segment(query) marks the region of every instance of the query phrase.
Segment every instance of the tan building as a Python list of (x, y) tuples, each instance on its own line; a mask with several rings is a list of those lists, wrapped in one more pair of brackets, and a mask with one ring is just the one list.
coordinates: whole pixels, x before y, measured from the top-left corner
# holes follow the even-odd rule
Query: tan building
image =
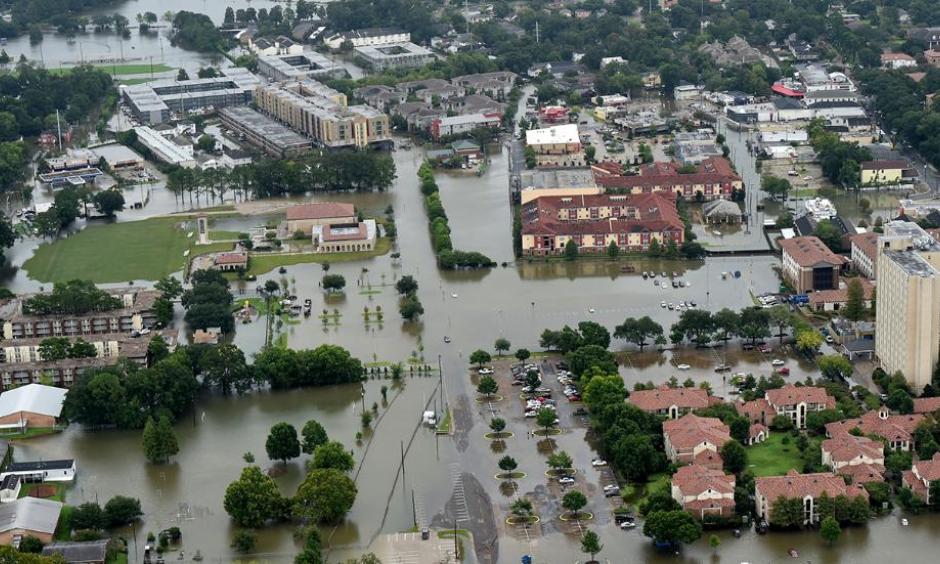
[(938, 361), (938, 343), (940, 339), (940, 253), (940, 244), (914, 222), (892, 221), (885, 224), (883, 236), (879, 239), (877, 268), (878, 280), (876, 307), (876, 332), (875, 353), (883, 369), (889, 373), (900, 371), (914, 389), (919, 390), (931, 382), (933, 371)]
[(579, 153), (582, 147), (577, 124), (566, 124), (540, 129), (534, 129), (526, 131), (526, 146), (532, 148), (537, 155), (569, 155)]
[(794, 289), (798, 293), (804, 293), (816, 290), (824, 290), (837, 289), (839, 285), (839, 278), (841, 269), (847, 262), (845, 258), (833, 252), (818, 238), (814, 236), (789, 238), (779, 242), (782, 252), (782, 274), (784, 278)]
[(902, 160), (879, 160), (877, 161), (868, 161), (860, 163), (861, 171), (861, 181), (862, 185), (887, 185), (900, 183), (904, 176), (904, 171), (911, 168), (909, 162)]
[(860, 496), (867, 500), (868, 494), (863, 488), (853, 485), (847, 485), (842, 476), (828, 473), (801, 474), (792, 469), (784, 476), (762, 477), (755, 478), (755, 508), (757, 516), (761, 519), (772, 523), (773, 505), (780, 499), (800, 499), (803, 503), (803, 524), (808, 525), (818, 522), (820, 518), (816, 499), (824, 494), (833, 499), (838, 496), (845, 496), (851, 499)]
[(930, 485), (932, 481), (940, 480), (940, 453), (935, 453), (931, 460), (922, 460), (914, 463), (911, 470), (903, 472), (902, 477), (902, 484), (906, 487), (910, 488), (916, 496), (928, 505), (932, 503), (930, 496)]
[(689, 413), (677, 419), (668, 420), (663, 423), (664, 449), (670, 461), (677, 464), (682, 463), (689, 464), (703, 452), (708, 451), (719, 453), (721, 448), (731, 440), (729, 428), (720, 419), (711, 417), (702, 417)]
[(29, 384), (5, 392), (0, 395), (0, 428), (12, 428), (23, 429), (30, 427), (50, 428), (55, 426), (68, 390), (60, 388), (38, 384)]
[(125, 333), (153, 326), (156, 322), (156, 316), (153, 310), (153, 303), (160, 295), (159, 291), (125, 288), (127, 289), (106, 289), (107, 292), (120, 299), (122, 308), (104, 311), (93, 311), (83, 314), (61, 314), (37, 315), (24, 312), (23, 304), (30, 296), (23, 296), (0, 305), (0, 315), (3, 319), (3, 338), (7, 340), (25, 338), (56, 336), (73, 336), (112, 333)]
[(335, 224), (313, 227), (313, 240), (317, 252), (324, 253), (374, 251), (377, 235), (377, 228), (375, 220), (368, 219), (362, 222), (343, 224)]
[(519, 189), (520, 203), (524, 205), (542, 196), (565, 196), (598, 195), (604, 192), (596, 183), (593, 172), (589, 169), (579, 168), (581, 169), (538, 169), (522, 171), (519, 178)]
[(860, 274), (871, 280), (876, 279), (877, 269), (877, 241), (880, 235), (875, 232), (866, 232), (850, 237), (851, 245), (851, 258), (854, 269)]
[(55, 501), (28, 496), (18, 499), (14, 502), (0, 505), (0, 544), (18, 547), (20, 541), (27, 536), (34, 536), (47, 545), (52, 541), (63, 504)]
[(928, 65), (935, 67), (940, 67), (940, 50), (932, 49), (924, 51), (924, 56)]
[(720, 403), (720, 399), (709, 395), (706, 390), (699, 388), (672, 388), (664, 385), (650, 390), (634, 390), (626, 400), (643, 411), (674, 419), (695, 409), (703, 409), (715, 403)]
[(785, 416), (790, 418), (797, 429), (804, 429), (806, 425), (806, 416), (813, 411), (821, 411), (835, 408), (836, 404), (834, 398), (828, 394), (824, 388), (811, 386), (798, 386), (787, 384), (781, 388), (769, 390), (765, 393), (766, 401), (774, 412), (773, 416)]
[(892, 415), (884, 405), (880, 410), (866, 412), (861, 417), (828, 423), (825, 427), (827, 436), (834, 438), (849, 433), (856, 428), (866, 435), (875, 435), (884, 439), (889, 447), (893, 450), (908, 451), (915, 448), (914, 433), (917, 427), (924, 418), (922, 414)]
[(391, 135), (388, 115), (366, 105), (348, 106), (346, 95), (314, 80), (307, 79), (259, 86), (254, 91), (254, 102), (259, 110), (311, 138), (323, 146), (332, 148), (347, 147), (365, 147), (371, 144), (390, 141)]
[[(838, 474), (851, 476), (855, 484), (873, 480), (867, 478), (883, 478), (885, 470), (884, 463), (884, 443), (862, 436), (857, 436), (847, 433), (843, 433), (823, 441), (821, 447), (821, 462)], [(854, 478), (862, 478), (861, 481)]]
[(697, 465), (690, 465), (679, 468), (672, 478), (671, 485), (671, 492), (673, 499), (696, 518), (702, 520), (711, 517), (727, 518), (734, 515), (735, 505), (734, 499), (735, 477), (724, 473), (719, 469), (708, 468)]
[(299, 231), (310, 236), (314, 227), (335, 224), (351, 224), (357, 222), (357, 216), (353, 204), (330, 202), (321, 202), (296, 205), (287, 209), (287, 230), (290, 235)]

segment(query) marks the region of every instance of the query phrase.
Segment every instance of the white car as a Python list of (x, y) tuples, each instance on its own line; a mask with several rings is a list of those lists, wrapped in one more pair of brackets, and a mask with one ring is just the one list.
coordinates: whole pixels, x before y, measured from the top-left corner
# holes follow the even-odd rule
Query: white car
[(661, 308), (665, 308), (667, 307), (667, 303), (664, 301), (662, 301), (660, 305), (661, 305)]
[(558, 479), (559, 484), (566, 485), (570, 485), (575, 483), (575, 479), (567, 476)]
[(773, 359), (771, 363), (773, 367), (774, 366), (783, 366), (785, 363), (785, 361), (780, 359)]
[(592, 460), (592, 466), (595, 467), (602, 467), (607, 465), (607, 462), (601, 459), (596, 459)]
[(636, 523), (633, 521), (624, 521), (618, 526), (623, 530), (628, 530), (632, 529), (636, 527)]
[(692, 367), (690, 365), (686, 364), (679, 364), (677, 367), (678, 370), (682, 370), (683, 371), (688, 370)]
[(616, 484), (608, 484), (610, 485), (606, 485), (603, 487), (603, 491), (606, 491), (619, 490), (619, 486)]
[(525, 413), (525, 417), (528, 418), (534, 418), (537, 416), (537, 412), (534, 410), (530, 410), (532, 411), (526, 411)]
[(478, 373), (482, 375), (491, 375), (494, 373), (493, 369), (484, 367), (479, 369)]

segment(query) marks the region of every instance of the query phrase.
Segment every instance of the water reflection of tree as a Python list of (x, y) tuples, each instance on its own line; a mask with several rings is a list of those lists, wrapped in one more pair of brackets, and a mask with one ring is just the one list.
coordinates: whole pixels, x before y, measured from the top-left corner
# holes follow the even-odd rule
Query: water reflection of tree
[(557, 444), (555, 440), (551, 438), (546, 438), (541, 440), (536, 443), (538, 453), (546, 455), (552, 454), (557, 446)]

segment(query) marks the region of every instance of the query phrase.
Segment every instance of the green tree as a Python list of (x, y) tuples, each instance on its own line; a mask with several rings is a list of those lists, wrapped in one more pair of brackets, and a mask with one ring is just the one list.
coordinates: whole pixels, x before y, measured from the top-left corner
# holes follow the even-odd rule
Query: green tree
[(64, 337), (48, 337), (40, 342), (38, 346), (39, 357), (46, 362), (62, 360), (69, 357), (69, 348), (70, 344), (68, 339)]
[(761, 178), (761, 189), (771, 195), (772, 197), (786, 200), (788, 194), (792, 187), (790, 183), (787, 179), (766, 175)]
[(331, 441), (316, 447), (313, 455), (311, 467), (317, 469), (327, 469), (332, 468), (344, 472), (349, 472), (354, 468), (355, 464), (352, 454), (338, 441)]
[(255, 533), (249, 530), (240, 530), (235, 533), (230, 547), (236, 551), (242, 553), (248, 553), (254, 550), (257, 541)]
[(822, 520), (820, 528), (820, 534), (824, 540), (831, 545), (837, 540), (841, 534), (841, 528), (837, 520), (834, 517), (830, 516)]
[(497, 338), (494, 344), (494, 347), (497, 353), (497, 355), (502, 356), (502, 354), (510, 350), (512, 344), (507, 339), (503, 338)]
[(709, 545), (713, 550), (714, 553), (717, 554), (717, 550), (721, 543), (720, 537), (715, 534), (711, 534), (709, 538)]
[(606, 251), (608, 257), (612, 259), (616, 259), (619, 257), (620, 251), (619, 247), (618, 247), (616, 242), (612, 240), (608, 246)]
[(594, 560), (595, 555), (603, 550), (603, 545), (600, 543), (598, 535), (593, 531), (590, 530), (585, 532), (581, 540), (581, 551), (590, 555), (592, 562)]
[(354, 482), (344, 473), (338, 470), (331, 468), (327, 469), (315, 469), (309, 472), (299, 487), (293, 501), (295, 516), (316, 523), (337, 523), (345, 516), (354, 503), (357, 493), (357, 488)]
[(341, 275), (337, 274), (325, 274), (322, 279), (321, 285), (326, 292), (331, 293), (342, 292), (346, 284), (345, 278)]
[(836, 354), (834, 355), (828, 355), (821, 357), (817, 360), (817, 364), (822, 374), (828, 378), (833, 379), (844, 379), (852, 375), (853, 369), (851, 362), (842, 355)]
[(747, 454), (745, 449), (737, 440), (731, 440), (724, 444), (721, 449), (721, 455), (723, 462), (725, 471), (733, 474), (737, 474), (743, 471), (747, 466)]
[(694, 542), (700, 538), (702, 534), (701, 524), (685, 511), (657, 511), (647, 515), (643, 530), (644, 535), (659, 543), (668, 543), (676, 545), (683, 543), (688, 544)]
[(640, 318), (627, 318), (622, 324), (615, 327), (614, 333), (614, 337), (624, 339), (637, 345), (642, 350), (647, 344), (648, 339), (663, 335), (663, 327), (647, 316)]
[(73, 509), (70, 518), (70, 524), (73, 530), (90, 530), (95, 531), (103, 529), (108, 526), (108, 517), (99, 505), (94, 502), (87, 502), (79, 505)]
[(139, 499), (119, 495), (111, 498), (105, 505), (104, 509), (107, 519), (107, 526), (112, 528), (126, 525), (139, 519), (143, 514)]
[(517, 463), (515, 459), (509, 455), (505, 455), (499, 460), (498, 465), (499, 469), (507, 473), (511, 473), (515, 471), (517, 467)]
[(842, 235), (839, 229), (833, 224), (831, 220), (823, 219), (818, 222), (813, 233), (819, 239), (830, 249), (836, 253), (842, 252)]
[(399, 312), (406, 321), (415, 321), (420, 315), (424, 313), (424, 309), (421, 303), (415, 295), (408, 295), (400, 301)]
[(70, 345), (68, 354), (69, 358), (93, 358), (97, 356), (97, 349), (93, 344), (86, 341), (83, 338), (79, 337)]
[(627, 395), (623, 380), (618, 374), (609, 376), (601, 375), (596, 375), (592, 377), (584, 387), (582, 397), (585, 403), (592, 412), (597, 412), (607, 406), (616, 405), (623, 402)]
[(814, 354), (821, 346), (824, 340), (822, 335), (819, 331), (809, 328), (797, 332), (796, 337), (796, 346), (799, 351), (808, 354)]
[(498, 417), (494, 417), (489, 423), (489, 427), (493, 433), (500, 433), (504, 431), (506, 427), (506, 423), (504, 419)]
[(849, 281), (847, 287), (847, 299), (845, 307), (842, 310), (842, 314), (848, 319), (854, 322), (859, 321), (864, 318), (866, 311), (864, 303), (864, 290), (861, 281), (856, 278)]
[(469, 358), (470, 363), (475, 364), (480, 368), (482, 368), (484, 364), (489, 363), (492, 359), (491, 355), (487, 352), (481, 349), (479, 349), (472, 352)]
[(302, 443), (302, 451), (307, 454), (313, 454), (317, 447), (328, 442), (328, 436), (323, 426), (317, 420), (310, 420), (306, 422), (301, 431)]
[(530, 500), (526, 498), (520, 498), (513, 501), (510, 506), (510, 510), (512, 514), (518, 517), (526, 518), (532, 515), (533, 511), (533, 506)]
[(403, 296), (415, 294), (418, 289), (418, 284), (412, 275), (405, 275), (396, 282), (395, 287), (398, 293)]
[(520, 363), (524, 363), (528, 359), (530, 358), (531, 354), (529, 350), (524, 348), (520, 348), (515, 352), (514, 356)]
[(605, 348), (595, 345), (586, 345), (581, 347), (566, 355), (566, 360), (572, 373), (579, 377), (589, 369), (596, 368), (602, 372), (608, 374), (612, 374), (617, 372), (617, 365), (615, 357)]
[(243, 352), (236, 345), (223, 343), (211, 347), (203, 354), (200, 360), (201, 372), (205, 383), (216, 387), (227, 395), (234, 389), (237, 393), (242, 393), (250, 389), (254, 383), (254, 373), (247, 364)]
[(152, 417), (149, 417), (146, 422), (143, 433), (143, 446), (146, 459), (153, 463), (164, 463), (168, 462), (170, 457), (178, 453), (179, 449), (177, 439), (170, 422), (169, 418), (163, 415), (155, 423)]
[(281, 422), (272, 426), (266, 441), (265, 446), (268, 457), (273, 460), (279, 460), (286, 465), (287, 460), (300, 456), (301, 449), (296, 430), (293, 426), (285, 422)]
[(123, 194), (118, 189), (110, 189), (95, 193), (92, 200), (97, 211), (102, 214), (109, 217), (113, 217), (115, 213), (124, 209), (125, 201)]
[(557, 418), (556, 412), (554, 410), (547, 407), (542, 407), (537, 411), (536, 418), (536, 423), (546, 430), (555, 425)]
[(576, 515), (583, 508), (587, 505), (587, 498), (583, 493), (577, 490), (568, 491), (563, 497), (562, 502), (562, 507), (567, 510), (570, 515)]
[(242, 470), (240, 477), (227, 486), (224, 497), (223, 505), (226, 512), (238, 526), (253, 528), (259, 528), (267, 522), (282, 517), (282, 498), (277, 485), (271, 477), (263, 473), (258, 466), (248, 466)]
[(477, 387), (477, 392), (488, 398), (497, 393), (499, 389), (498, 384), (495, 379), (490, 376), (484, 376), (480, 381)]
[[(18, 549), (20, 553), (33, 554), (37, 554), (41, 553), (45, 544), (38, 538), (31, 535), (27, 535), (21, 539)], [(21, 562), (17, 559), (8, 561), (12, 562)], [(7, 560), (0, 555), (0, 560), (7, 561)]]
[(579, 253), (579, 249), (577, 243), (573, 239), (569, 239), (566, 243), (564, 247), (563, 254), (565, 259), (570, 261), (574, 260), (578, 257)]
[(546, 461), (549, 467), (554, 470), (568, 470), (572, 468), (573, 464), (573, 461), (566, 451), (560, 451), (549, 455)]

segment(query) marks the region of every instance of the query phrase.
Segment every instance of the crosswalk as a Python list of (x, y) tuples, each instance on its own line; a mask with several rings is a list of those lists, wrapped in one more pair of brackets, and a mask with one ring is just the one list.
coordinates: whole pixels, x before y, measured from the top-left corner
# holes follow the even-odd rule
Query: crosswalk
[(450, 465), (450, 471), (453, 487), (453, 498), (455, 502), (455, 514), (458, 522), (462, 521), (466, 522), (470, 522), (470, 516), (466, 500), (462, 476), (462, 470), (459, 464), (454, 463)]
[[(442, 539), (433, 539), (429, 541), (420, 541), (420, 533), (397, 533), (392, 540), (393, 547), (391, 556), (382, 560), (390, 564), (457, 564), (455, 554), (453, 540), (448, 538)], [(432, 543), (433, 549), (429, 551), (426, 547)]]

